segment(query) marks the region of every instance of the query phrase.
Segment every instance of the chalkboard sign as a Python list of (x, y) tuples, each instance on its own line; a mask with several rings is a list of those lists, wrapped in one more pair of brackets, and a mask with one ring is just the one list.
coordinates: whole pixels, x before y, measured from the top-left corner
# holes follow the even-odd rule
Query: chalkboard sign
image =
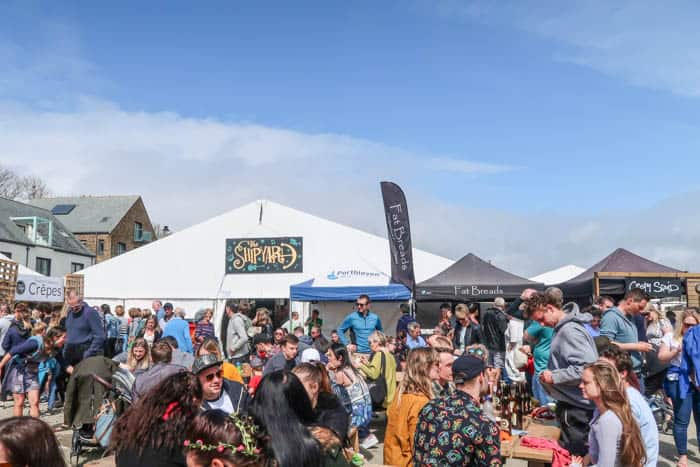
[(626, 291), (636, 288), (639, 288), (652, 298), (681, 297), (683, 292), (682, 280), (675, 278), (658, 278), (636, 277), (629, 277), (625, 279)]
[(249, 273), (303, 273), (303, 237), (276, 237), (274, 238), (254, 238), (226, 239), (226, 258), (225, 268), (226, 274)]

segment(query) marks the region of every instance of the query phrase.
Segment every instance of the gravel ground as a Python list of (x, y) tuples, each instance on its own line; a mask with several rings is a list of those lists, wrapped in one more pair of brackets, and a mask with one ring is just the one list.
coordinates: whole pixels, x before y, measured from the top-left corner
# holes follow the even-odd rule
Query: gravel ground
[[(41, 404), (41, 418), (54, 428), (67, 460), (69, 454), (72, 432), (62, 426), (63, 416), (60, 410), (50, 414), (46, 412), (46, 404)], [(672, 435), (662, 434), (660, 438), (660, 452), (659, 467), (674, 467), (676, 460), (676, 453)], [(691, 422), (688, 435), (689, 441), (689, 465), (700, 465), (700, 455), (698, 451), (698, 443), (696, 437), (696, 426)], [(365, 457), (369, 463), (376, 465), (382, 465), (383, 459), (383, 443), (369, 450), (362, 450)], [(385, 417), (382, 413), (372, 423), (371, 429), (381, 441), (384, 436)], [(80, 459), (81, 466), (101, 458), (103, 454), (98, 450), (89, 450)], [(0, 420), (12, 416), (12, 402), (0, 403)], [(524, 467), (528, 464), (523, 460), (508, 459), (506, 465), (514, 467)], [(107, 460), (103, 465), (106, 467), (114, 464)]]

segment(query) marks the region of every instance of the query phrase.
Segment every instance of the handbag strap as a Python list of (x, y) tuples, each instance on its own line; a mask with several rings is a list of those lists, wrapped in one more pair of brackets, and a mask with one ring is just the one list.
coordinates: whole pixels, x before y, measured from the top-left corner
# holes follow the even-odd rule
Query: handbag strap
[(384, 376), (385, 372), (385, 366), (386, 360), (385, 352), (382, 350), (380, 351), (381, 355), (380, 374), (380, 376)]

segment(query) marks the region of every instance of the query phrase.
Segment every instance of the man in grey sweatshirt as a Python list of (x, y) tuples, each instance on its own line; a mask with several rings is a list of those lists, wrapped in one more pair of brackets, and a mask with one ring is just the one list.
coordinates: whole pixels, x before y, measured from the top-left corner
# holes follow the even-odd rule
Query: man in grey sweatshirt
[(247, 363), (249, 354), (248, 337), (247, 331), (251, 324), (249, 319), (240, 308), (226, 305), (226, 310), (229, 320), (226, 332), (226, 354), (232, 364)]
[(589, 313), (581, 313), (577, 305), (572, 303), (559, 307), (557, 298), (552, 294), (545, 293), (532, 296), (528, 302), (530, 317), (544, 326), (553, 327), (555, 331), (551, 344), (548, 368), (540, 374), (540, 380), (547, 393), (557, 401), (556, 414), (562, 430), (561, 444), (572, 454), (583, 456), (588, 452), (587, 443), (590, 419), (592, 419), (594, 407), (592, 403), (584, 398), (579, 386), (584, 366), (597, 360), (598, 356), (594, 341), (583, 325), (593, 320)]

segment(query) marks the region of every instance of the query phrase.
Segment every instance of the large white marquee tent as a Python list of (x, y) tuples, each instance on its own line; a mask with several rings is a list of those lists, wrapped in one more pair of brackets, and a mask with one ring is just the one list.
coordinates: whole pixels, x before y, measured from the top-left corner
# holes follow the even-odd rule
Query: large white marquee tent
[[(154, 299), (171, 301), (175, 306), (184, 308), (190, 317), (200, 308), (211, 307), (215, 309), (215, 324), (222, 313), (226, 299), (285, 299), (290, 297), (290, 286), (313, 280), (337, 276), (339, 272), (352, 271), (357, 285), (362, 286), (362, 273), (376, 281), (377, 273), (387, 278), (390, 274), (389, 245), (386, 239), (269, 201), (256, 201), (238, 208), (107, 261), (81, 271), (85, 278), (85, 298), (88, 303), (148, 307)], [(226, 238), (303, 237), (303, 273), (290, 273), (225, 274), (225, 252)], [(436, 274), (452, 264), (452, 260), (414, 249), (415, 280), (420, 281)], [(312, 306), (320, 309), (327, 328), (336, 325), (352, 307), (346, 302), (322, 302)], [(373, 307), (384, 319), (387, 328), (395, 324), (397, 303), (377, 303)], [(292, 302), (292, 308), (306, 314), (311, 306), (307, 303)]]
[(577, 276), (586, 270), (585, 269), (576, 265), (569, 264), (540, 274), (530, 278), (530, 280), (542, 283), (546, 285), (559, 284), (567, 281)]

